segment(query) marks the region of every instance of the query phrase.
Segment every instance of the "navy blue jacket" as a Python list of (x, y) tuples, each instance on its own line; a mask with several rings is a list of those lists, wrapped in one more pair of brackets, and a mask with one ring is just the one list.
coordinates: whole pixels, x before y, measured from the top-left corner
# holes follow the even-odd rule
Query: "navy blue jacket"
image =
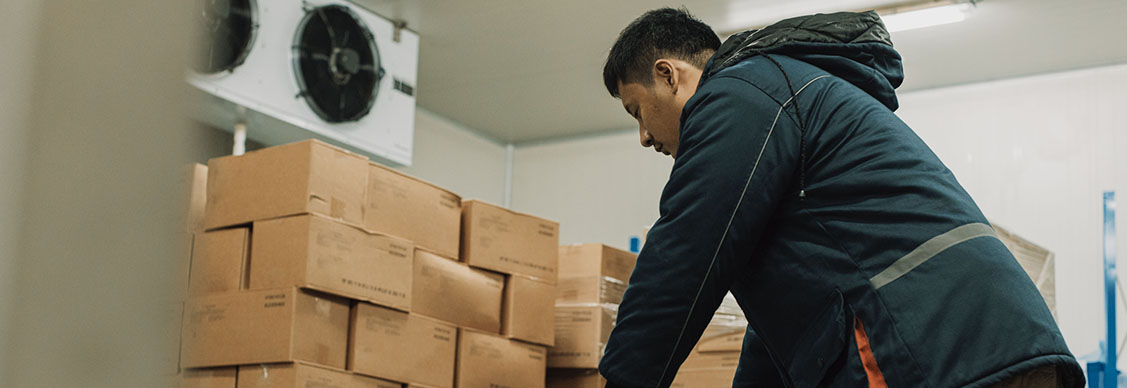
[(1083, 375), (1035, 285), (997, 237), (976, 204), (926, 144), (892, 112), (898, 107), (894, 90), (903, 78), (900, 59), (876, 13), (842, 13), (798, 18), (731, 37), (708, 63), (696, 94), (683, 107), (678, 155), (660, 202), (660, 218), (651, 230), (632, 275), (600, 368), (609, 382), (629, 388), (668, 387), (727, 291), (731, 290), (748, 317), (750, 334), (737, 381), (763, 380), (789, 387), (861, 387), (880, 377), (890, 387), (988, 387), (1039, 366), (1055, 365), (1066, 387), (1083, 387)]

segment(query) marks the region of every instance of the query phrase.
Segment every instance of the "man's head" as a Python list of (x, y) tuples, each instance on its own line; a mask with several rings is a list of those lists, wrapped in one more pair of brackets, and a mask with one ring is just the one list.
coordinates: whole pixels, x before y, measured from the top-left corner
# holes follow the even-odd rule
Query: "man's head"
[(603, 72), (604, 83), (611, 95), (620, 99), (627, 112), (638, 121), (641, 145), (653, 148), (657, 151), (676, 157), (679, 142), (680, 114), (687, 100), (694, 94), (705, 64), (720, 45), (720, 40), (711, 28), (682, 10), (664, 8), (647, 12), (635, 20), (623, 30), (609, 53)]

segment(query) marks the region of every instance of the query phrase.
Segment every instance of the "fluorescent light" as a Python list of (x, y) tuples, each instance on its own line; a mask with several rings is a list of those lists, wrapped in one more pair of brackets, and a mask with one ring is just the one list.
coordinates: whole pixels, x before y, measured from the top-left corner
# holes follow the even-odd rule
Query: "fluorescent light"
[(887, 29), (891, 32), (902, 31), (933, 26), (953, 23), (965, 20), (967, 12), (971, 9), (972, 4), (962, 3), (922, 9), (882, 16), (884, 22)]

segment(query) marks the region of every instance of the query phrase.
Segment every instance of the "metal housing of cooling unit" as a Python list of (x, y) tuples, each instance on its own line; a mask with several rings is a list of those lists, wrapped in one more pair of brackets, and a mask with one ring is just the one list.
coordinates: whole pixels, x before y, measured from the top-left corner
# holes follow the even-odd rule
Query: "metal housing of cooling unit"
[[(230, 129), (238, 121), (246, 121), (248, 138), (267, 145), (281, 144), (313, 137), (331, 142), (391, 164), (409, 165), (412, 159), (418, 50), (418, 34), (350, 2), (341, 0), (278, 0), (266, 1), (230, 0), (230, 15), (244, 15), (238, 4), (249, 3), (255, 27), (245, 56), (228, 68), (210, 72), (197, 66), (188, 75), (188, 82), (202, 91), (193, 117), (210, 125)], [(245, 117), (237, 113), (236, 105), (247, 108)], [(213, 1), (205, 0), (205, 9)]]

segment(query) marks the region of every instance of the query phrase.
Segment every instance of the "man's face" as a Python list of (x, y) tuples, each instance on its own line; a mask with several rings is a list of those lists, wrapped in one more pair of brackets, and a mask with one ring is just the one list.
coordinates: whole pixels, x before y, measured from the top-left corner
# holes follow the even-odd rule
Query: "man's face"
[(644, 147), (653, 147), (655, 151), (677, 158), (680, 131), (680, 117), (683, 106), (694, 93), (702, 71), (693, 65), (677, 59), (660, 59), (655, 62), (653, 69), (653, 82), (648, 85), (641, 82), (619, 83), (619, 95), (624, 108), (639, 124), (640, 143)]

